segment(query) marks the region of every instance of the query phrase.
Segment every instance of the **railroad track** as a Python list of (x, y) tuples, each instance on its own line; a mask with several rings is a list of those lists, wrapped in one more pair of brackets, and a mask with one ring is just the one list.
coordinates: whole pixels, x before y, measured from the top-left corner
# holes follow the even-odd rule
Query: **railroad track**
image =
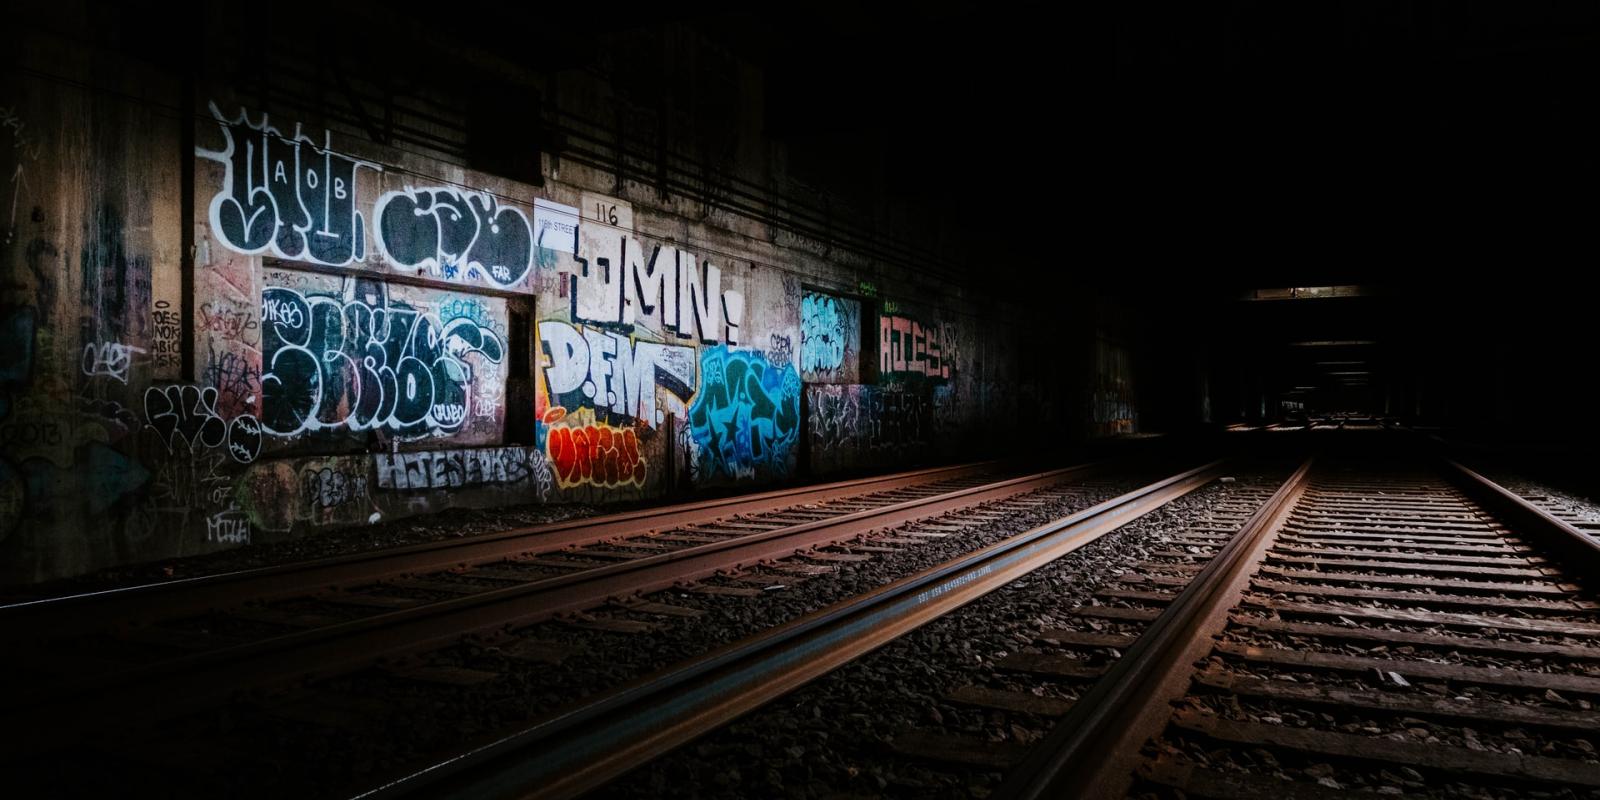
[(1535, 484), (1521, 481), (1507, 482), (1506, 488), (1525, 501), (1531, 504), (1553, 517), (1592, 537), (1600, 537), (1600, 512), (1593, 507), (1573, 498), (1551, 491)]
[(998, 797), (1197, 797), (1330, 800), (1361, 790), (1387, 796), (1600, 797), (1600, 764), (1595, 741), (1600, 728), (1600, 595), (1581, 581), (1600, 568), (1600, 548), (1583, 532), (1461, 466), (1404, 469), (1389, 465), (1307, 465), (1285, 484), (1239, 534), (1148, 567), (1110, 607), (1088, 612), (1114, 627), (1054, 637), (1069, 649), (1121, 656), (1067, 707), (1051, 735), (1010, 765)]
[(321, 678), (458, 641), (462, 637), (565, 615), (572, 626), (624, 631), (641, 624), (631, 616), (681, 614), (683, 610), (641, 601), (639, 595), (671, 586), (709, 595), (747, 596), (786, 578), (763, 575), (754, 587), (746, 571), (755, 565), (798, 581), (895, 545), (895, 537), (873, 532), (1034, 492), (1093, 475), (1096, 467), (1078, 467), (996, 480), (992, 463), (909, 473), (548, 525), (488, 536), (270, 569), (7, 606), (0, 613), (17, 646), (12, 667), (32, 667), (28, 693), (9, 694), (0, 708), (12, 753), (23, 754), (68, 744), (81, 735), (81, 721), (146, 723), (223, 702), (243, 689)]
[(589, 790), (824, 673), (1067, 554), (1221, 476), (1219, 462), (1182, 472), (788, 623), (590, 699), (520, 729), (402, 775), (369, 795), (386, 797), (422, 792), (435, 797), (573, 796)]

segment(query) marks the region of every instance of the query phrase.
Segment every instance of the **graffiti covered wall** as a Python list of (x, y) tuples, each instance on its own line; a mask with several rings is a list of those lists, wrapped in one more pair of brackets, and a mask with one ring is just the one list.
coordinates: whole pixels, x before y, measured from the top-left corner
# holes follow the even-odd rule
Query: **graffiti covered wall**
[(1125, 347), (1101, 338), (1096, 340), (1094, 353), (1090, 427), (1093, 434), (1102, 436), (1138, 432), (1138, 413), (1134, 389), (1132, 363), (1129, 351)]
[(812, 471), (820, 475), (859, 469), (888, 467), (932, 461), (956, 452), (954, 433), (958, 424), (955, 391), (949, 386), (917, 387), (815, 384), (806, 388)]
[(262, 428), (275, 443), (312, 442), (332, 445), (342, 439), (362, 445), (370, 431), (394, 441), (446, 439), (456, 444), (491, 444), (500, 439), (505, 384), (499, 379), (507, 358), (505, 300), (386, 283), (380, 280), (271, 269), (266, 273), (261, 304), (261, 344), (260, 401)]
[[(176, 158), (163, 162), (145, 158), (150, 147), (177, 153), (180, 128), (162, 113), (114, 94), (62, 90), (15, 69), (0, 74), (0, 170), (8, 180), (0, 209), (0, 456), (0, 583), (79, 573), (144, 551), (197, 552), (209, 536), (214, 541), (238, 540), (229, 486), (212, 478), (257, 450), (257, 427), (252, 419), (219, 414), (214, 393), (179, 385), (169, 332), (156, 312), (177, 306), (181, 290), (178, 273), (179, 177)], [(173, 84), (136, 67), (118, 72), (117, 92), (172, 90)], [(44, 44), (10, 37), (9, 55), (20, 62), (59, 57)], [(181, 535), (168, 524), (181, 516), (189, 528)]]
[(800, 358), (802, 379), (808, 383), (851, 384), (861, 383), (861, 303), (857, 299), (836, 297), (822, 292), (805, 291), (801, 306), (801, 341)]
[(949, 381), (956, 373), (959, 348), (954, 324), (903, 314), (886, 312), (879, 316), (879, 374), (888, 379), (911, 380)]
[[(191, 115), (171, 113), (181, 80), (128, 67), (109, 53), (68, 86), (15, 72), (0, 78), (0, 166), (11, 188), (0, 210), (0, 534), (0, 582), (29, 582), (466, 507), (649, 499), (710, 486), (756, 486), (845, 470), (894, 467), (958, 456), (985, 412), (975, 324), (919, 285), (894, 302), (876, 299), (877, 263), (799, 240), (759, 219), (592, 167), (543, 163), (538, 187), (402, 145), (335, 114), (326, 119), (292, 102), (261, 109), (261, 94), (223, 85), (196, 89)], [(57, 63), (47, 46), (10, 37), (21, 63)], [(123, 84), (89, 89), (112, 74)]]

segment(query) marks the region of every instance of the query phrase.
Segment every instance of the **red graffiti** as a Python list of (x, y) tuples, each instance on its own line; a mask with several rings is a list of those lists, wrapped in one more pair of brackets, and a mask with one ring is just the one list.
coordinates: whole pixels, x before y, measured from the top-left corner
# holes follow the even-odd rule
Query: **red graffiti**
[(603, 423), (578, 427), (574, 426), (553, 428), (548, 435), (547, 452), (561, 486), (568, 487), (587, 484), (610, 488), (628, 485), (643, 486), (647, 464), (640, 456), (637, 438), (633, 428), (615, 428)]

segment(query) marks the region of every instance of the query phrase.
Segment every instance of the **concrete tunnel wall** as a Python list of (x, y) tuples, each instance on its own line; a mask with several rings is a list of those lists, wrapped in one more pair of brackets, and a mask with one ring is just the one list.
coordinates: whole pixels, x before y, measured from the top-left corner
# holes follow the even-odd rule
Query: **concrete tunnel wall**
[[(1078, 365), (1084, 399), (1063, 403), (1061, 374), (1034, 381), (1037, 353), (1002, 306), (923, 273), (799, 235), (769, 221), (662, 191), (646, 177), (542, 152), (534, 185), (471, 168), (448, 154), (378, 142), (370, 131), (274, 100), (264, 112), (261, 89), (182, 78), (136, 60), (20, 29), (7, 36), (19, 65), (0, 81), (0, 170), (15, 178), (0, 272), (0, 582), (24, 583), (459, 507), (646, 499), (703, 487), (760, 487), (802, 476), (888, 468), (1001, 452), (1031, 438), (1123, 432), (1137, 427), (1120, 375), (1127, 355), (1104, 344)], [(767, 187), (783, 186), (781, 147), (761, 141), (758, 121), (738, 118), (721, 165), (734, 175), (751, 173), (750, 159), (772, 152), (755, 171)], [(568, 110), (602, 105), (605, 80), (575, 69), (559, 75)], [(1094, 406), (1068, 427), (1059, 407)], [(1088, 374), (1116, 364), (1115, 387)], [(209, 64), (226, 59), (227, 37), (218, 36)], [(749, 82), (751, 66), (732, 61), (733, 80)]]

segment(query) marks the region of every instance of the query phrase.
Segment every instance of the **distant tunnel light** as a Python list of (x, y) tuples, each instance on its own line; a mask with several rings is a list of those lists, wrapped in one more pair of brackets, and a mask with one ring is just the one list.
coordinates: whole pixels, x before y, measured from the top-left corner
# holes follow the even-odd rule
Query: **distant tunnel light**
[(1360, 376), (1371, 375), (1370, 371), (1360, 370), (1362, 371), (1331, 371), (1326, 374), (1332, 376)]
[(1368, 287), (1356, 285), (1338, 285), (1332, 286), (1265, 288), (1247, 291), (1241, 296), (1241, 300), (1254, 301), (1309, 299), (1324, 299), (1344, 297), (1356, 297), (1372, 295), (1373, 291)]
[(1354, 366), (1367, 364), (1368, 362), (1364, 360), (1349, 360), (1345, 361), (1320, 361), (1314, 363), (1319, 366)]
[(1356, 346), (1365, 346), (1376, 345), (1378, 342), (1371, 340), (1313, 340), (1307, 341), (1290, 342), (1290, 346), (1307, 347), (1333, 347)]

